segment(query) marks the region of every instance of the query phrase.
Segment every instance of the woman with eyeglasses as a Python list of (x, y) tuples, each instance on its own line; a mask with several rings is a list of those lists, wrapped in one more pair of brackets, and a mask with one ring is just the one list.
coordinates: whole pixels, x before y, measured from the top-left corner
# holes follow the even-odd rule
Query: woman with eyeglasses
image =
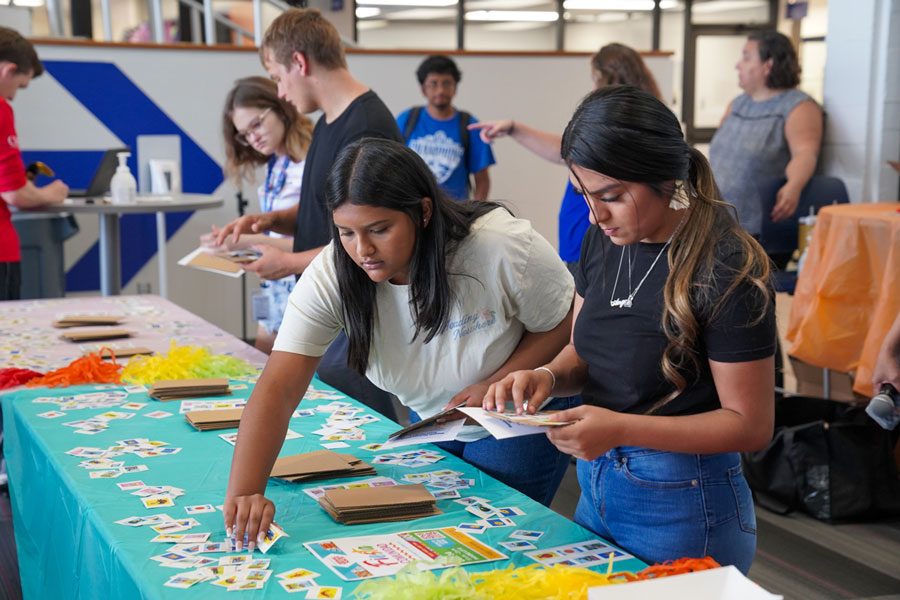
[[(287, 208), (298, 203), (306, 153), (312, 137), (313, 124), (307, 117), (297, 112), (292, 105), (278, 97), (276, 84), (267, 78), (254, 76), (237, 80), (226, 98), (222, 119), (226, 156), (225, 172), (239, 187), (243, 181), (253, 181), (256, 168), (266, 164), (266, 177), (258, 189), (261, 212), (267, 212)], [(261, 280), (262, 305), (255, 345), (260, 350), (269, 354), (283, 316), (288, 297), (297, 279), (292, 275), (276, 280)], [(289, 252), (292, 248), (292, 237), (270, 232), (266, 234), (243, 235), (235, 245), (228, 236), (226, 243), (228, 250), (241, 250), (264, 244), (274, 246)], [(219, 229), (213, 225), (213, 231), (201, 237), (201, 242), (207, 246), (214, 246)]]

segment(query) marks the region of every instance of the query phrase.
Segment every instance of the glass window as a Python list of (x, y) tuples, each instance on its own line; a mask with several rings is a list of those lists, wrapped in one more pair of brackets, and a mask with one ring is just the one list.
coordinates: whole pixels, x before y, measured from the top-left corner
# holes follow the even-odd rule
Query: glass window
[(692, 5), (691, 23), (696, 24), (763, 24), (769, 22), (769, 8), (770, 2), (766, 0), (695, 0)]
[(717, 128), (730, 102), (741, 93), (735, 68), (746, 40), (746, 34), (724, 36), (702, 35), (697, 37), (696, 48), (696, 63), (694, 94), (694, 128)]

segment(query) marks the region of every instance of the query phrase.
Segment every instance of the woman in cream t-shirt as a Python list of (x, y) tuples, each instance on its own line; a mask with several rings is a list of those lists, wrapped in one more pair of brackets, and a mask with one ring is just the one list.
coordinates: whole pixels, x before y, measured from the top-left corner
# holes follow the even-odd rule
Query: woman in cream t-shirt
[[(530, 225), (494, 202), (454, 202), (443, 195), (427, 165), (410, 148), (388, 140), (364, 139), (343, 149), (329, 175), (326, 196), (333, 218), (333, 241), (311, 264), (292, 292), (272, 354), (242, 417), (224, 509), (226, 527), (240, 540), (246, 531), (253, 541), (274, 517), (274, 505), (262, 495), (289, 420), (323, 353), (342, 329), (349, 338), (349, 365), (398, 398), (424, 419), (448, 405), (480, 406), (489, 385), (514, 370), (536, 367), (555, 355), (568, 341), (574, 293), (573, 279), (554, 250)], [(496, 441), (479, 427), (465, 427), (456, 441), (437, 444), (538, 501), (549, 505), (566, 469), (568, 460), (542, 434)], [(569, 398), (553, 400), (547, 408), (567, 408)]]

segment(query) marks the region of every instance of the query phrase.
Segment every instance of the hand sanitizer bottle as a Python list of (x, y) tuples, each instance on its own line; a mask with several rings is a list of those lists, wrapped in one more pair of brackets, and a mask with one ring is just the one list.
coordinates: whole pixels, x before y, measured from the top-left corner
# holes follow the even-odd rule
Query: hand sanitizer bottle
[(136, 202), (136, 180), (130, 172), (127, 162), (127, 158), (131, 156), (131, 152), (119, 152), (117, 155), (119, 163), (115, 173), (111, 179), (110, 186), (112, 204), (127, 204)]

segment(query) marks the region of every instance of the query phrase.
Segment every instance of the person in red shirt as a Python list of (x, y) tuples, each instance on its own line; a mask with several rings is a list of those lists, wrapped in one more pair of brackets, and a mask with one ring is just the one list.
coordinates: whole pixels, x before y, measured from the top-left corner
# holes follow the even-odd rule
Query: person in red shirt
[(9, 205), (24, 209), (62, 202), (68, 194), (68, 186), (57, 179), (44, 187), (38, 187), (28, 180), (18, 145), (12, 108), (9, 103), (15, 96), (17, 91), (26, 87), (33, 77), (39, 76), (44, 70), (32, 45), (16, 31), (0, 26), (0, 199), (0, 300), (19, 299), (21, 275), (19, 240), (11, 221)]

